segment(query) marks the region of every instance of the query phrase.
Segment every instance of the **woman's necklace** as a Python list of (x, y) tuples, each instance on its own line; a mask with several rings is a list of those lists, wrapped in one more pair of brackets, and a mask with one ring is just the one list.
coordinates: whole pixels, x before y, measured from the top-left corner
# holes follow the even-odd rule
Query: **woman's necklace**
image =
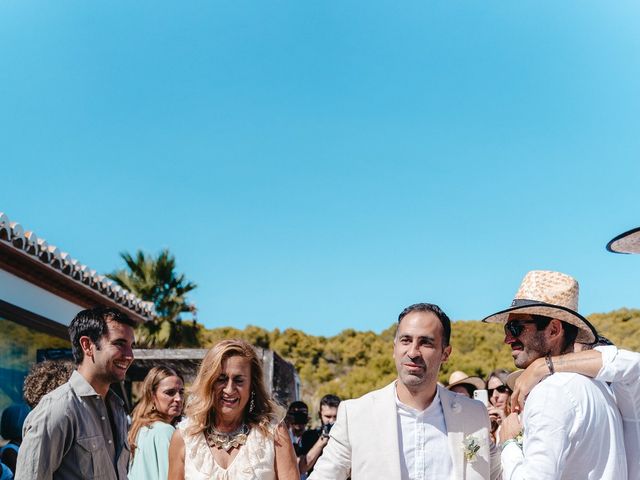
[(220, 432), (211, 425), (206, 431), (205, 436), (208, 446), (222, 449), (228, 452), (232, 449), (245, 444), (247, 440), (250, 427), (244, 423), (239, 428), (232, 432)]

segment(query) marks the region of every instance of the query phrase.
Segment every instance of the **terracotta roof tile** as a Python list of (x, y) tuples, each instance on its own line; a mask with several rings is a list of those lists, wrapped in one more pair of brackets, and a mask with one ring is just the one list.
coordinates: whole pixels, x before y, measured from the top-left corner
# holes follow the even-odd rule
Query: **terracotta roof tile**
[(21, 253), (40, 260), (43, 264), (51, 268), (55, 273), (74, 280), (110, 299), (125, 308), (131, 310), (144, 319), (149, 320), (155, 318), (155, 309), (152, 302), (143, 301), (132, 293), (124, 289), (105, 276), (88, 267), (53, 245), (49, 245), (47, 241), (39, 237), (32, 231), (25, 231), (19, 223), (11, 221), (5, 213), (0, 212), (0, 242), (11, 247)]

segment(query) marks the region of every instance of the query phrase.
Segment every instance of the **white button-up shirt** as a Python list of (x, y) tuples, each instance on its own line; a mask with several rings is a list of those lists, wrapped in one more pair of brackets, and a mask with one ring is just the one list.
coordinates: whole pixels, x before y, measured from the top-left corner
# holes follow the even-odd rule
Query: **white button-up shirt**
[(622, 431), (622, 421), (612, 393), (604, 383), (575, 373), (556, 373), (545, 379), (533, 388), (526, 401), (522, 418), (524, 431), (522, 451), (515, 443), (507, 444), (502, 453), (503, 479), (508, 480), (531, 479), (542, 480), (548, 479), (613, 480), (623, 480), (628, 477)]
[(396, 400), (398, 419), (399, 444), (401, 452), (400, 458), (402, 478), (409, 480), (450, 480), (453, 469), (453, 465), (449, 449), (447, 432), (444, 415), (439, 395), (437, 392), (430, 406), (423, 411), (419, 411), (403, 404), (398, 398), (396, 392)]
[(617, 404), (622, 416), (624, 432), (625, 449), (627, 456), (628, 476), (629, 480), (640, 480), (640, 353), (617, 349), (615, 346), (595, 347), (602, 355), (602, 367), (595, 379), (610, 382), (615, 395)]

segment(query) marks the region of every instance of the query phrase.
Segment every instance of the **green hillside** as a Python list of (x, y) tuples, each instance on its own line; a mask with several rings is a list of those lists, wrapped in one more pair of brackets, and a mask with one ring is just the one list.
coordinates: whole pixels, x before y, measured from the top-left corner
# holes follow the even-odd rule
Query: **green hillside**
[[(208, 348), (221, 339), (230, 338), (242, 338), (258, 346), (272, 349), (295, 365), (301, 378), (303, 398), (314, 410), (320, 397), (327, 393), (335, 393), (344, 399), (356, 397), (390, 382), (396, 374), (392, 356), (392, 345), (395, 328), (395, 324), (378, 334), (370, 331), (359, 332), (348, 328), (336, 336), (326, 337), (309, 335), (299, 330), (292, 329), (268, 331), (252, 325), (243, 330), (226, 327), (201, 331), (202, 346)], [(503, 342), (504, 335), (501, 326), (474, 321), (454, 321), (452, 328), (452, 355), (441, 371), (441, 380), (446, 380), (451, 371), (463, 370), (470, 375), (478, 375), (484, 377), (492, 370), (499, 367), (514, 369), (509, 349)], [(621, 309), (604, 314), (593, 314), (588, 318), (600, 332), (620, 346), (631, 350), (640, 351), (640, 310)]]

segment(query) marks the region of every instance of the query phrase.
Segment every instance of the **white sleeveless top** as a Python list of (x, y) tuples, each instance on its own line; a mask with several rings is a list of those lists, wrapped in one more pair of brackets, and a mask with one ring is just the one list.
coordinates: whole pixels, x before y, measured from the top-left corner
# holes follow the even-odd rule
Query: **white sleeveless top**
[(236, 456), (228, 468), (224, 469), (217, 465), (203, 433), (193, 436), (187, 435), (185, 431), (189, 424), (188, 417), (177, 426), (183, 436), (185, 447), (184, 480), (276, 480), (274, 463), (275, 455), (274, 437), (266, 437), (256, 428), (252, 428), (249, 433), (246, 444), (240, 447)]

